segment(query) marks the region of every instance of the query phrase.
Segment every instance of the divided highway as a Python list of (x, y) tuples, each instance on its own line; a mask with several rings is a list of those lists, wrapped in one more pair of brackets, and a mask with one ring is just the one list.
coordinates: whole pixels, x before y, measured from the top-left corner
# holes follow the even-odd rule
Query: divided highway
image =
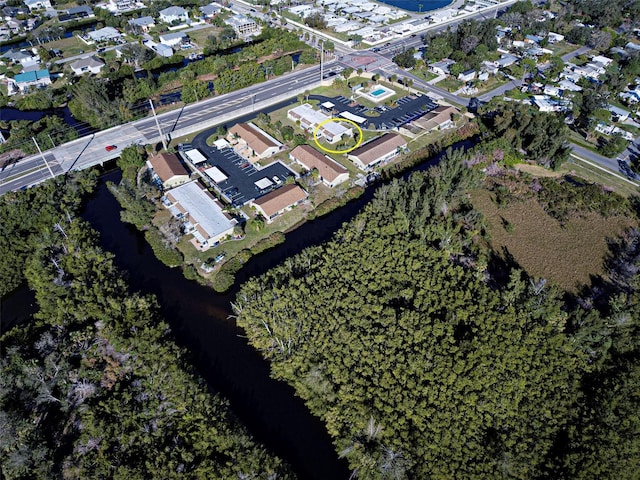
[[(133, 144), (146, 144), (160, 141), (160, 136), (154, 118), (148, 117), (143, 119), (86, 136), (44, 152), (45, 162), (39, 154), (24, 158), (13, 164), (6, 165), (0, 169), (0, 194), (21, 189), (41, 182), (51, 177), (51, 173), (58, 175), (74, 170), (79, 170), (103, 163), (118, 156), (121, 149)], [(232, 118), (239, 111), (261, 103), (278, 102), (277, 98), (302, 89), (312, 89), (320, 84), (320, 67), (316, 66), (300, 71), (290, 73), (274, 79), (233, 92), (215, 97), (158, 115), (158, 119), (163, 136), (171, 136), (172, 132), (206, 122), (211, 126), (221, 123), (219, 119)], [(341, 69), (334, 61), (324, 66), (325, 76)], [(109, 145), (116, 145), (118, 149), (108, 152), (104, 149)]]

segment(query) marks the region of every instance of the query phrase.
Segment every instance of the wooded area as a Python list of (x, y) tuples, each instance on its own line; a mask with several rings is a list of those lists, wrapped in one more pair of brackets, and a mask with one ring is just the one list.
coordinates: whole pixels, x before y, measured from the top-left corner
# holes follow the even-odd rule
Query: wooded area
[(115, 267), (112, 255), (99, 249), (95, 233), (77, 216), (83, 192), (91, 191), (95, 178), (82, 176), (78, 179), (62, 179), (1, 198), (3, 294), (26, 278), (40, 306), (34, 319), (3, 334), (0, 364), (0, 462), (3, 479), (95, 478), (131, 479), (170, 478), (293, 478), (289, 468), (253, 440), (231, 411), (226, 400), (209, 390), (190, 365), (186, 352), (175, 345), (169, 326), (159, 316), (155, 297), (130, 292), (121, 272)]
[(252, 344), (272, 363), (272, 374), (291, 383), (313, 412), (324, 420), (339, 452), (348, 459), (358, 479), (408, 478), (459, 479), (514, 478), (635, 478), (640, 427), (637, 414), (640, 398), (630, 393), (640, 385), (638, 354), (640, 232), (631, 229), (612, 251), (607, 277), (568, 304), (559, 290), (543, 279), (531, 278), (517, 266), (509, 267), (486, 248), (487, 233), (482, 217), (472, 208), (465, 191), (477, 184), (478, 172), (460, 152), (450, 152), (442, 165), (380, 187), (373, 201), (326, 245), (310, 248), (241, 288), (234, 303), (239, 324), (246, 330)]

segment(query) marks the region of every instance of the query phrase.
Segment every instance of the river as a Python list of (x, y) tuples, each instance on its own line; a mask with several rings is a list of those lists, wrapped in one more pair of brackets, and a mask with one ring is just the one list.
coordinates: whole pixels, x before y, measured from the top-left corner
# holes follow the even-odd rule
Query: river
[[(157, 296), (163, 316), (170, 325), (179, 343), (189, 351), (194, 364), (211, 389), (229, 399), (232, 409), (255, 437), (277, 455), (292, 465), (300, 480), (340, 480), (349, 478), (348, 466), (336, 453), (322, 422), (312, 415), (290, 386), (269, 377), (269, 365), (247, 342), (244, 332), (235, 325), (230, 306), (240, 283), (250, 277), (264, 272), (305, 248), (328, 240), (341, 225), (355, 216), (372, 198), (376, 188), (370, 186), (361, 197), (321, 218), (307, 222), (286, 235), (286, 242), (251, 259), (239, 274), (234, 290), (227, 294), (219, 294), (184, 277), (179, 269), (170, 269), (156, 259), (144, 236), (133, 227), (120, 221), (120, 206), (106, 187), (106, 181), (120, 181), (120, 171), (112, 171), (102, 176), (100, 184), (85, 206), (83, 216), (100, 235), (101, 246), (114, 254), (116, 263), (123, 271), (132, 289)], [(3, 313), (8, 313), (6, 307), (12, 304), (11, 320), (19, 321), (32, 312), (33, 295), (24, 287), (4, 298)], [(440, 160), (438, 156), (412, 170), (422, 170)], [(458, 144), (467, 148), (472, 142)]]

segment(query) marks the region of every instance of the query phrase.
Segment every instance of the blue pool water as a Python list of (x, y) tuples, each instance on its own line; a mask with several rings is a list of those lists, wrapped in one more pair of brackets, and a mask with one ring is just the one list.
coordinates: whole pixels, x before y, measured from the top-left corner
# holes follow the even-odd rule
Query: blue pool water
[(402, 9), (414, 12), (425, 12), (437, 9), (442, 8), (453, 3), (452, 0), (376, 0), (378, 1)]
[(376, 97), (380, 96), (386, 93), (386, 90), (382, 89), (378, 89), (369, 93), (371, 94), (369, 95)]

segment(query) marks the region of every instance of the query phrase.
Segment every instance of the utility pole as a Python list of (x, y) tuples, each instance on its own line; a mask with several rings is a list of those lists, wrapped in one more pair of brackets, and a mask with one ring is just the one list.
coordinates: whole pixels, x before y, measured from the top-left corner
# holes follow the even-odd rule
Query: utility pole
[(323, 76), (323, 40), (321, 40), (320, 43), (320, 54), (321, 52), (320, 59), (320, 82), (322, 82), (324, 77)]
[(50, 134), (47, 134), (49, 139), (50, 139), (53, 148), (56, 148), (55, 142), (53, 140)]
[(152, 99), (149, 99), (149, 101), (152, 111), (158, 130), (163, 146), (164, 150), (167, 150), (167, 145), (159, 123), (157, 117), (154, 107)]
[(55, 178), (55, 176), (38, 144), (34, 136), (32, 139), (38, 150), (40, 154), (42, 159), (46, 166), (52, 178)]

